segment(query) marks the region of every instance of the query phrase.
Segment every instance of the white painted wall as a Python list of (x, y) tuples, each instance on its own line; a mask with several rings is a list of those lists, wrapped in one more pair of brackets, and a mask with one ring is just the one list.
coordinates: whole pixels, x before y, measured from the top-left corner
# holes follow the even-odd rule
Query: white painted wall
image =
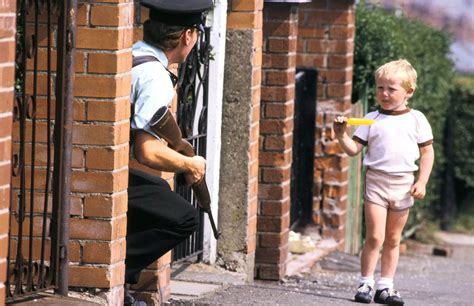
[[(210, 62), (209, 75), (209, 97), (208, 112), (207, 135), (207, 163), (206, 180), (210, 192), (211, 200), (211, 208), (214, 219), (218, 228), (218, 203), (221, 142), (222, 109), (225, 49), (227, 9), (227, 0), (214, 0), (215, 7), (207, 16), (206, 24), (212, 26), (211, 33), (211, 42), (213, 58)], [(216, 257), (216, 241), (213, 236), (211, 226), (207, 214), (205, 214), (204, 237), (204, 251), (203, 258), (205, 262), (215, 263)]]

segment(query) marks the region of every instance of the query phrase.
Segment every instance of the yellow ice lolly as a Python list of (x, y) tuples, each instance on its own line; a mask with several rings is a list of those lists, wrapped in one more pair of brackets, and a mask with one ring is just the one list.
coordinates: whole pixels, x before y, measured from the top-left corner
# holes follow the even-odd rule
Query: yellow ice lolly
[(372, 119), (356, 118), (348, 118), (347, 123), (350, 125), (370, 125), (376, 122), (376, 121)]

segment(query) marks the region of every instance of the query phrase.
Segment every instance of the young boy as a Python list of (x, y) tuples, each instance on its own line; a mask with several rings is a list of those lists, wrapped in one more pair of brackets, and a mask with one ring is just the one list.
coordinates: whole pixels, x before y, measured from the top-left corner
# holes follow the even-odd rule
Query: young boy
[[(369, 113), (364, 118), (376, 120), (374, 124), (358, 128), (351, 139), (346, 132), (347, 118), (341, 115), (335, 118), (333, 127), (340, 146), (350, 156), (355, 156), (362, 150), (363, 146), (367, 146), (367, 154), (363, 160), (366, 167), (365, 188), (365, 212), (366, 236), (361, 258), (361, 274), (359, 278), (359, 285), (355, 298), (356, 302), (369, 303), (373, 300), (377, 303), (395, 305), (405, 304), (398, 291), (394, 290), (393, 280), (399, 259), (399, 246), (401, 235), (409, 214), (409, 209), (414, 203), (414, 199), (424, 199), (426, 187), (434, 162), (433, 137), (430, 125), (422, 113), (407, 107), (407, 100), (413, 96), (416, 86), (417, 73), (408, 61), (402, 59), (387, 63), (378, 68), (375, 73), (376, 85), (376, 99), (380, 109)], [(382, 246), (381, 265), (381, 276), (377, 283), (377, 289), (374, 297), (374, 274), (379, 252)], [(418, 177), (416, 181), (413, 173), (419, 169)], [(419, 168), (414, 162), (420, 158)]]

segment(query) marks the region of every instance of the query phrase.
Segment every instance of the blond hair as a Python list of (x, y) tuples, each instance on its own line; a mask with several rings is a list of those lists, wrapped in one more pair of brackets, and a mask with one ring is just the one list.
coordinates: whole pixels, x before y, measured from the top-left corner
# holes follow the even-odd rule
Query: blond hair
[(393, 77), (398, 78), (402, 80), (402, 87), (406, 90), (412, 89), (413, 91), (416, 89), (417, 73), (413, 67), (407, 60), (403, 59), (393, 61), (389, 62), (379, 67), (375, 72), (375, 78), (378, 79), (383, 77), (387, 78), (388, 77)]

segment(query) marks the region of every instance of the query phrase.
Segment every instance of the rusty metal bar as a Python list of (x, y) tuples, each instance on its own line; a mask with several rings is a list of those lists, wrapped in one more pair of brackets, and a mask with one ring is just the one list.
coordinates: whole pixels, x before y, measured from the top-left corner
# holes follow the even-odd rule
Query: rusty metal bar
[[(18, 295), (23, 294), (22, 281), (20, 276), (23, 270), (23, 252), (22, 248), (23, 234), (23, 224), (25, 216), (25, 203), (26, 199), (25, 192), (26, 187), (25, 168), (25, 150), (24, 146), (20, 146), (19, 159), (20, 191), (18, 199), (18, 212), (16, 218), (17, 218), (18, 226), (17, 249), (15, 261), (15, 266), (13, 271), (16, 276), (14, 280), (14, 294)], [(25, 105), (27, 100), (25, 90), (25, 81), (21, 85), (21, 98), (18, 96), (16, 100), (17, 104), (17, 111), (19, 115), (20, 125), (20, 142), (25, 143), (26, 116)], [(24, 65), (20, 67), (22, 76), (26, 77), (26, 71), (27, 51), (26, 36), (22, 43), (21, 63)], [(23, 27), (23, 35), (25, 35), (26, 29), (26, 16), (22, 16), (24, 18), (19, 20), (19, 24)], [(26, 1), (22, 1), (21, 6), (21, 10), (26, 12), (27, 6)]]
[[(47, 221), (48, 212), (49, 192), (50, 191), (51, 167), (52, 163), (51, 158), (51, 148), (52, 144), (51, 133), (51, 100), (52, 96), (51, 89), (51, 79), (50, 75), (51, 71), (52, 63), (51, 59), (52, 55), (51, 49), (52, 49), (51, 39), (52, 25), (52, 16), (51, 1), (47, 1), (47, 31), (48, 35), (47, 40), (47, 69), (48, 73), (47, 84), (47, 148), (46, 174), (45, 195), (43, 206), (42, 224), (45, 225)], [(41, 246), (38, 279), (38, 288), (46, 288), (46, 272), (47, 267), (45, 264), (45, 257), (46, 227), (47, 226), (43, 226), (41, 236)]]
[[(30, 237), (29, 242), (28, 275), (26, 291), (34, 291), (33, 280), (33, 238), (34, 222), (35, 176), (35, 154), (36, 150), (34, 149), (36, 145), (36, 99), (38, 92), (38, 47), (39, 25), (39, 6), (38, 1), (35, 1), (35, 20), (34, 35), (31, 42), (34, 54), (32, 55), (33, 59), (34, 72), (33, 83), (33, 94), (30, 99), (26, 101), (26, 111), (30, 118), (32, 126), (31, 143), (31, 162), (30, 169), (31, 167), (30, 180), (30, 208), (29, 233)], [(30, 107), (30, 101), (31, 103), (31, 113), (29, 113)]]
[(54, 174), (54, 187), (53, 202), (59, 206), (58, 213), (55, 223), (54, 234), (58, 241), (59, 247), (54, 255), (54, 260), (58, 265), (59, 270), (56, 274), (58, 282), (57, 293), (63, 295), (67, 295), (68, 291), (68, 256), (69, 226), (71, 179), (72, 133), (73, 119), (72, 109), (73, 95), (74, 65), (74, 55), (76, 32), (76, 22), (77, 0), (67, 0), (62, 3), (59, 23), (58, 40), (58, 61), (57, 68), (58, 74), (56, 95), (57, 99), (55, 134), (55, 168), (58, 167)]

